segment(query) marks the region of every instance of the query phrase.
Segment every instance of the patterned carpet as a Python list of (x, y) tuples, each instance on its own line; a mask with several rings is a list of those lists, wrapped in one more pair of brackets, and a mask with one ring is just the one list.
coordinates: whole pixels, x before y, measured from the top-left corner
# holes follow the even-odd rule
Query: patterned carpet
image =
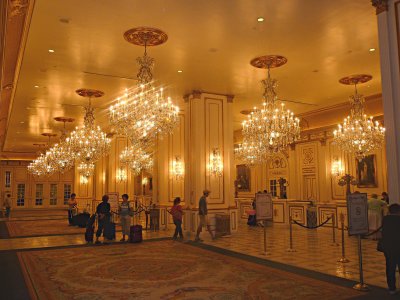
[(343, 299), (347, 299), (361, 295), (356, 290), (313, 279), (210, 251), (186, 244), (166, 240), (146, 242), (139, 244), (117, 244), (109, 246), (95, 246), (19, 252), (18, 256), (32, 299), (216, 299)]
[(65, 219), (55, 219), (24, 221), (7, 221), (6, 224), (8, 231), (10, 237), (33, 236), (59, 235), (64, 234), (75, 234), (80, 233), (84, 234), (85, 230), (86, 229), (73, 226), (68, 226), (68, 221), (65, 217)]

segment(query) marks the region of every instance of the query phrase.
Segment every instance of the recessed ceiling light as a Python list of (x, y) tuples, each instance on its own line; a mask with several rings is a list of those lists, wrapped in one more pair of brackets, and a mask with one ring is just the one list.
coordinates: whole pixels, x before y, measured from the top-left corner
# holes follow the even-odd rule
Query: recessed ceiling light
[(36, 88), (39, 88), (39, 86), (37, 85), (33, 86)]
[(184, 72), (181, 70), (176, 71), (179, 73), (180, 73)]
[(377, 49), (374, 48), (371, 48), (370, 47), (369, 52), (373, 52)]
[(257, 20), (259, 22), (263, 22), (264, 20), (264, 18), (262, 17), (258, 17)]
[(52, 49), (49, 49), (48, 52), (52, 53), (56, 52)]
[(21, 120), (20, 124), (24, 124), (26, 122), (22, 121)]

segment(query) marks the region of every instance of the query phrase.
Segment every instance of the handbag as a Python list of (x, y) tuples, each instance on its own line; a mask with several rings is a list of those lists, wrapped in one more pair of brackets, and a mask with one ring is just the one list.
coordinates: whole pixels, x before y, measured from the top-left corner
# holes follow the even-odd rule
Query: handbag
[(377, 244), (377, 251), (382, 252), (384, 252), (383, 239), (378, 239)]

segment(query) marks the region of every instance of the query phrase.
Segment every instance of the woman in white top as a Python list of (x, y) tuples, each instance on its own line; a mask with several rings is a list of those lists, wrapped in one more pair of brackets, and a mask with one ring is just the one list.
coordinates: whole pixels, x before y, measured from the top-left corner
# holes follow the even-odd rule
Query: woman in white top
[(127, 194), (123, 194), (122, 196), (122, 200), (123, 200), (120, 206), (119, 207), (120, 220), (121, 224), (123, 237), (120, 241), (126, 241), (125, 236), (130, 234), (131, 216), (131, 212), (132, 212), (129, 201), (128, 200), (129, 196)]

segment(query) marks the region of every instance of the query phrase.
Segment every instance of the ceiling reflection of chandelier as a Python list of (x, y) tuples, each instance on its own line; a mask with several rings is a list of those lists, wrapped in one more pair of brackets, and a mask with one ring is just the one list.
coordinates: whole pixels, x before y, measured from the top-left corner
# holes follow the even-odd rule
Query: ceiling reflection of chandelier
[(144, 46), (144, 55), (136, 59), (140, 66), (137, 76), (138, 82), (138, 87), (131, 90), (126, 90), (122, 97), (117, 98), (117, 104), (110, 106), (110, 122), (115, 128), (118, 134), (128, 137), (132, 144), (136, 144), (140, 147), (147, 143), (151, 142), (155, 137), (166, 134), (171, 133), (178, 123), (179, 119), (178, 115), (179, 111), (178, 107), (174, 105), (169, 97), (165, 97), (163, 88), (154, 88), (152, 84), (153, 76), (151, 72), (154, 64), (154, 59), (147, 56), (147, 47), (160, 45), (166, 42), (168, 38), (166, 34), (158, 29), (146, 27), (140, 27), (131, 29), (125, 32), (124, 36), (127, 41), (136, 45)]
[(120, 161), (121, 165), (129, 167), (134, 174), (135, 175), (139, 175), (142, 171), (146, 170), (147, 171), (151, 171), (153, 167), (153, 157), (152, 153), (147, 152), (141, 148), (135, 146), (131, 146), (124, 149), (120, 155)]
[(357, 93), (357, 84), (367, 82), (372, 79), (372, 75), (359, 74), (346, 77), (339, 80), (340, 83), (355, 86), (355, 94), (351, 96), (349, 100), (351, 106), (350, 115), (345, 118), (343, 124), (338, 124), (338, 129), (334, 131), (334, 140), (340, 149), (346, 152), (354, 154), (357, 159), (360, 160), (368, 154), (377, 149), (381, 148), (384, 142), (385, 128), (380, 125), (378, 121), (374, 122), (372, 117), (367, 117), (364, 111), (364, 106), (365, 100), (363, 95)]
[(66, 140), (71, 153), (76, 161), (81, 163), (92, 164), (100, 158), (108, 153), (110, 149), (110, 140), (100, 127), (94, 125), (94, 115), (93, 113), (94, 109), (91, 105), (91, 97), (102, 97), (104, 93), (100, 91), (87, 89), (80, 89), (75, 92), (80, 96), (89, 98), (89, 104), (85, 109), (84, 124), (82, 128), (78, 128), (71, 132), (69, 136)]
[(251, 63), (254, 67), (268, 69), (268, 76), (262, 83), (264, 87), (263, 102), (261, 108), (254, 107), (249, 115), (247, 120), (243, 122), (242, 127), (243, 143), (236, 151), (237, 155), (243, 159), (249, 165), (262, 163), (267, 161), (270, 156), (287, 148), (287, 146), (293, 143), (299, 138), (300, 132), (299, 119), (294, 117), (294, 115), (291, 111), (286, 109), (283, 103), (279, 106), (277, 104), (277, 95), (275, 90), (277, 86), (277, 81), (270, 76), (270, 69), (282, 66), (288, 61), (285, 57), (277, 55), (260, 56), (252, 60)]

